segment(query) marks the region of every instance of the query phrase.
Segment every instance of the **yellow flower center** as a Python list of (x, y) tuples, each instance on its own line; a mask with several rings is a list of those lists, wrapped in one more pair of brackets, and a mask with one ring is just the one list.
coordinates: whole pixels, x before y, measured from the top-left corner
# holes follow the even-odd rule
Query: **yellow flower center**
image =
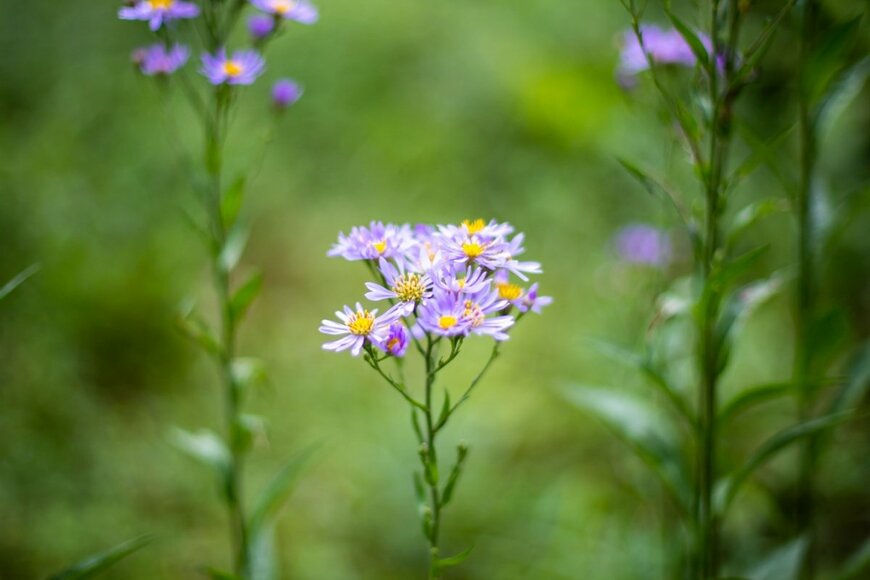
[(455, 326), (457, 322), (457, 318), (453, 316), (447, 315), (442, 315), (439, 319), (438, 325), (444, 330), (448, 330), (454, 326)]
[(470, 318), (472, 322), (472, 327), (477, 327), (484, 322), (485, 315), (479, 305), (470, 300), (466, 300), (464, 306), (465, 306), (464, 315), (466, 318)]
[(279, 15), (283, 15), (290, 11), (293, 7), (294, 3), (290, 0), (274, 0), (272, 6), (274, 11)]
[(404, 302), (417, 301), (422, 299), (425, 289), (422, 281), (419, 275), (414, 273), (407, 273), (396, 279), (392, 289), (400, 300)]
[(480, 232), (486, 227), (486, 223), (483, 219), (479, 218), (478, 219), (472, 220), (467, 219), (462, 222), (462, 225), (465, 227), (469, 234), (474, 234)]
[(244, 67), (236, 61), (231, 60), (227, 60), (223, 65), (224, 73), (230, 77), (236, 77), (240, 75), (244, 72)]
[(358, 311), (352, 315), (350, 317), (347, 323), (348, 328), (352, 334), (360, 336), (365, 336), (371, 333), (374, 325), (375, 318), (373, 314), (366, 310)]
[(384, 250), (385, 252), (387, 246), (387, 242), (385, 240), (381, 240), (376, 242), (372, 243), (372, 245), (376, 251), (380, 254), (384, 253)]
[(459, 290), (463, 290), (465, 287), (466, 283), (466, 279), (464, 278), (459, 278), (458, 280), (457, 278), (457, 283)]
[(517, 285), (509, 283), (496, 283), (500, 298), (512, 301), (516, 300), (523, 295), (523, 289)]
[(462, 244), (462, 249), (465, 254), (468, 258), (473, 260), (481, 255), (484, 251), (485, 247), (477, 242), (466, 242)]
[(174, 3), (174, 0), (149, 0), (149, 3), (152, 9), (157, 10), (166, 10), (172, 7)]

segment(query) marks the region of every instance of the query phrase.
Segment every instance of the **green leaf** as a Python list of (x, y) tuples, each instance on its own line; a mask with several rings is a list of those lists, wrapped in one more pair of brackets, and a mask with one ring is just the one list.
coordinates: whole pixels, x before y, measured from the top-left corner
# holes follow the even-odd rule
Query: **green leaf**
[(77, 580), (91, 578), (150, 543), (153, 537), (146, 535), (128, 540), (105, 552), (89, 557), (67, 569), (51, 576), (49, 580)]
[(744, 411), (756, 405), (789, 395), (794, 392), (795, 385), (790, 382), (762, 384), (742, 391), (722, 406), (718, 414), (718, 422), (722, 424), (726, 423)]
[(791, 0), (786, 2), (776, 16), (771, 20), (752, 44), (747, 49), (743, 56), (743, 62), (734, 76), (735, 80), (735, 84), (741, 84), (750, 76), (769, 49), (773, 41), (774, 35), (783, 19), (791, 10), (795, 0)]
[(769, 245), (765, 245), (757, 247), (719, 265), (713, 273), (709, 284), (720, 291), (751, 270), (755, 265), (763, 254), (767, 251)]
[(814, 316), (810, 321), (807, 339), (807, 348), (810, 358), (810, 368), (814, 374), (823, 374), (843, 352), (843, 347), (847, 344), (851, 331), (851, 324), (845, 312), (837, 308), (833, 308), (819, 315)]
[(263, 277), (261, 272), (255, 273), (234, 292), (230, 300), (231, 313), (234, 321), (237, 322), (243, 318), (247, 311), (262, 289)]
[(804, 70), (804, 74), (801, 80), (801, 88), (812, 106), (818, 104), (834, 80), (846, 64), (846, 56), (856, 42), (860, 29), (861, 15), (851, 20), (834, 26), (826, 32), (810, 55)]
[(197, 315), (194, 310), (195, 306), (195, 300), (187, 300), (180, 306), (178, 315), (176, 318), (176, 325), (181, 332), (200, 346), (207, 352), (216, 356), (220, 356), (223, 350), (220, 344), (214, 334), (204, 320)]
[(593, 347), (600, 353), (615, 361), (635, 369), (639, 372), (668, 400), (672, 407), (691, 427), (695, 426), (694, 416), (682, 396), (674, 389), (663, 375), (656, 370), (648, 360), (640, 355), (613, 343), (595, 339), (586, 339), (586, 343)]
[(253, 531), (251, 535), (248, 552), (249, 580), (274, 580), (278, 578), (274, 536), (275, 536), (274, 521)]
[(450, 404), (450, 396), (449, 391), (445, 390), (444, 398), (441, 411), (438, 420), (436, 421), (436, 425), (441, 425), (448, 419), (450, 412), (451, 405)]
[(470, 555), (474, 548), (474, 545), (453, 556), (438, 559), (435, 563), (436, 568), (439, 569), (456, 566), (464, 562)]
[(733, 248), (736, 244), (743, 236), (747, 230), (763, 219), (771, 215), (778, 213), (784, 213), (788, 211), (789, 207), (785, 201), (780, 199), (767, 199), (754, 202), (739, 211), (732, 222), (728, 232), (727, 241), (727, 246)]
[(574, 385), (563, 389), (563, 396), (576, 406), (590, 413), (602, 422), (632, 449), (653, 471), (665, 485), (677, 507), (688, 513), (690, 494), (688, 472), (678, 443), (679, 439), (672, 424), (647, 402), (634, 396), (607, 388), (579, 385)]
[(259, 359), (251, 357), (238, 357), (233, 360), (231, 372), (236, 385), (245, 389), (265, 384), (268, 378), (264, 363)]
[(651, 196), (663, 199), (671, 204), (684, 224), (688, 223), (686, 213), (681, 203), (673, 193), (657, 179), (653, 177), (646, 171), (642, 169), (633, 163), (623, 158), (616, 159), (622, 166)]
[(442, 507), (447, 505), (450, 501), (453, 495), (456, 485), (469, 450), (467, 446), (463, 444), (457, 445), (457, 460), (448, 478), (448, 480), (443, 491), (441, 503)]
[(10, 281), (0, 288), (0, 300), (4, 299), (8, 295), (40, 269), (40, 264), (34, 264), (29, 267), (17, 275)]
[(839, 413), (824, 416), (793, 425), (777, 433), (768, 439), (749, 459), (745, 464), (733, 473), (717, 482), (715, 493), (715, 504), (717, 513), (722, 517), (727, 510), (740, 488), (756, 469), (792, 444), (801, 440), (821, 433), (843, 422), (849, 417), (849, 413)]
[(818, 107), (817, 131), (821, 139), (825, 139), (829, 134), (832, 128), (854, 100), (860, 95), (870, 73), (870, 57), (866, 57), (855, 64), (842, 74), (822, 99)]
[(671, 11), (667, 6), (665, 10), (668, 17), (674, 26), (689, 46), (700, 64), (705, 70), (709, 69), (709, 65), (710, 59), (706, 48), (697, 34)]
[(194, 433), (175, 427), (170, 433), (169, 439), (173, 446), (190, 457), (206, 465), (215, 468), (220, 474), (225, 474), (229, 468), (231, 461), (231, 455), (222, 439), (214, 432), (204, 429)]
[(842, 569), (836, 577), (836, 580), (851, 580), (861, 578), (866, 578), (867, 573), (870, 572), (870, 538), (867, 538), (848, 558), (844, 564)]
[(844, 385), (843, 389), (837, 395), (832, 405), (832, 412), (842, 412), (857, 407), (870, 387), (870, 342), (861, 345), (854, 357), (849, 374), (849, 379)]
[(231, 229), (218, 258), (218, 262), (221, 268), (226, 272), (230, 272), (237, 266), (246, 246), (248, 238), (248, 229), (238, 226)]
[(809, 544), (807, 536), (802, 536), (773, 551), (760, 562), (754, 566), (746, 576), (754, 580), (782, 580), (797, 579)]
[(250, 533), (254, 535), (264, 526), (269, 525), (278, 514), (287, 500), (302, 469), (307, 463), (320, 444), (314, 444), (290, 458), (261, 493), (251, 514), (249, 526)]
[(224, 193), (221, 198), (220, 206), (221, 218), (225, 229), (230, 230), (235, 223), (242, 205), (246, 182), (245, 176), (241, 176), (236, 179)]
[(738, 332), (753, 311), (781, 291), (785, 286), (785, 277), (780, 273), (774, 273), (769, 278), (757, 281), (737, 289), (729, 295), (719, 321), (716, 326), (716, 336), (722, 345), (726, 345), (734, 334)]

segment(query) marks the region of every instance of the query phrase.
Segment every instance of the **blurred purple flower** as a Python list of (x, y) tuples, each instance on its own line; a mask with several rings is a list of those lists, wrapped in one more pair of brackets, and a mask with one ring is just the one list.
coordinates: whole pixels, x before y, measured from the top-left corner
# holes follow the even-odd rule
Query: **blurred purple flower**
[(666, 266), (670, 262), (672, 255), (672, 243), (667, 233), (654, 227), (642, 224), (633, 224), (620, 229), (614, 237), (616, 249), (620, 257), (627, 262), (662, 267)]
[(168, 75), (174, 72), (183, 66), (188, 61), (190, 53), (189, 49), (182, 45), (174, 45), (170, 50), (162, 44), (155, 44), (148, 47), (136, 49), (133, 53), (133, 60), (139, 67), (141, 72), (147, 76), (164, 75)]
[(397, 357), (403, 357), (406, 351), (409, 341), (409, 334), (404, 324), (400, 322), (395, 322), (390, 326), (389, 333), (384, 343), (376, 345), (390, 355)]
[(201, 73), (214, 85), (226, 84), (231, 85), (250, 85), (261, 75), (265, 68), (265, 61), (256, 50), (237, 51), (229, 58), (225, 49), (220, 49), (215, 55), (207, 54), (202, 55), (202, 65)]
[(293, 20), (305, 24), (312, 24), (318, 21), (318, 12), (316, 8), (306, 0), (251, 0), (251, 4), (262, 11), (273, 15), (278, 18)]
[(406, 225), (399, 226), (372, 221), (368, 227), (360, 226), (354, 227), (348, 236), (340, 232), (338, 241), (326, 254), (331, 257), (342, 257), (348, 260), (376, 260), (383, 257), (389, 259), (406, 258), (411, 250), (416, 244), (410, 226)]
[(139, 20), (148, 21), (150, 29), (155, 31), (165, 24), (173, 20), (198, 17), (200, 10), (195, 3), (178, 0), (138, 0), (131, 6), (122, 7), (118, 14), (119, 18), (125, 20)]
[(248, 21), (248, 30), (250, 34), (254, 39), (259, 40), (266, 38), (274, 31), (275, 24), (273, 18), (262, 14), (257, 14), (250, 17)]
[(280, 109), (284, 109), (298, 101), (301, 97), (303, 93), (303, 89), (295, 82), (289, 79), (280, 79), (274, 85), (272, 91), (272, 98), (274, 105)]
[[(689, 45), (678, 31), (674, 29), (663, 29), (655, 25), (641, 25), (640, 31), (643, 42), (643, 47), (656, 64), (692, 67), (696, 64), (697, 60)], [(618, 76), (623, 86), (631, 86), (634, 82), (634, 77), (639, 73), (649, 68), (649, 62), (633, 30), (628, 30), (624, 34), (618, 69)], [(709, 53), (712, 47), (708, 37), (699, 33), (699, 37)]]

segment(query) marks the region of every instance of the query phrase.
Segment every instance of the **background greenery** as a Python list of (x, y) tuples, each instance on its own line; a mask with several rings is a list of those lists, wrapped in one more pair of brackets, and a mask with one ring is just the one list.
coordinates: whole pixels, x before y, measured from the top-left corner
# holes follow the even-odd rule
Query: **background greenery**
[[(619, 37), (628, 20), (618, 2), (595, 0), (368, 0), (320, 0), (321, 22), (312, 28), (297, 26), (271, 50), (265, 80), (246, 90), (230, 144), (229, 167), (261, 166), (245, 212), (254, 229), (246, 262), (264, 269), (265, 289), (242, 333), (242, 352), (264, 356), (272, 381), (252, 398), (251, 407), (271, 422), (250, 469), (253, 490), (289, 455), (316, 440), (325, 442), (282, 517), (277, 537), (284, 575), (302, 579), (404, 579), (420, 576), (425, 557), (409, 475), (416, 460), (405, 404), (359, 361), (320, 350), (319, 320), (363, 294), (364, 267), (324, 257), (337, 232), (373, 220), (446, 223), (479, 216), (509, 220), (528, 233), (529, 257), (544, 262), (543, 290), (557, 301), (542, 315), (522, 322), (472, 401), (449, 427), (446, 439), (469, 441), (472, 449), (460, 490), (445, 520), (445, 550), (452, 553), (475, 543), (474, 555), (450, 578), (542, 579), (667, 577), (662, 555), (673, 542), (660, 528), (659, 489), (644, 468), (602, 426), (565, 404), (557, 388), (571, 381), (627, 386), (638, 379), (592, 352), (582, 338), (598, 335), (637, 348), (643, 341), (657, 291), (688, 268), (680, 259), (667, 273), (619, 264), (609, 240), (619, 226), (639, 220), (673, 228), (671, 216), (625, 175), (614, 158), (626, 156), (691, 185), (683, 154), (661, 125), (657, 102), (644, 83), (628, 94), (614, 83)], [(0, 305), (0, 578), (38, 578), (95, 551), (148, 531), (159, 540), (106, 574), (118, 578), (193, 578), (199, 565), (227, 563), (226, 527), (212, 474), (171, 449), (166, 436), (171, 426), (219, 428), (220, 402), (212, 367), (174, 329), (177, 304), (207, 283), (204, 253), (180, 212), (196, 204), (188, 186), (184, 155), (201, 147), (191, 114), (179, 95), (136, 75), (128, 61), (132, 47), (150, 40), (145, 27), (115, 20), (116, 2), (4, 0), (0, 11), (0, 280), (38, 261), (41, 271)], [(822, 165), (832, 209), (847, 208), (847, 217), (824, 252), (824, 301), (839, 309), (844, 333), (828, 342), (841, 364), (870, 331), (870, 195), (870, 101), (866, 87), (827, 134)], [(867, 419), (839, 429), (821, 470), (824, 564), (836, 564), (870, 533)], [(785, 455), (762, 471), (756, 485), (740, 497), (726, 532), (736, 570), (789, 538), (795, 457)], [(791, 374), (791, 296), (785, 292), (756, 313), (744, 332), (725, 382), (726, 393)], [(761, 135), (773, 135), (793, 122), (794, 25), (787, 22), (741, 112)], [(794, 418), (792, 404), (768, 404), (733, 427), (725, 452), (739, 454)], [(791, 264), (792, 221), (782, 213), (752, 231), (750, 242), (771, 244), (756, 275)], [(269, 82), (287, 74), (303, 82), (307, 94), (277, 127), (267, 147)], [(482, 362), (487, 344), (473, 340), (449, 374), (460, 388)], [(738, 194), (740, 201), (785, 196), (769, 171), (761, 170)], [(856, 13), (862, 3), (840, 0), (826, 6), (838, 18)], [(776, 151), (786, 168), (795, 169), (792, 143)], [(867, 54), (867, 20), (857, 53)], [(770, 13), (776, 2), (760, 2), (759, 14)]]

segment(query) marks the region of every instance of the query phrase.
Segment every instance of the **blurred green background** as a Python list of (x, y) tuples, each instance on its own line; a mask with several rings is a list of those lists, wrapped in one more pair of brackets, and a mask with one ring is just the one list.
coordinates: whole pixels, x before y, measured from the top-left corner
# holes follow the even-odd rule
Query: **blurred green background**
[[(285, 577), (304, 579), (403, 579), (420, 577), (426, 559), (409, 475), (417, 460), (405, 404), (359, 360), (321, 351), (320, 320), (364, 293), (365, 268), (324, 256), (339, 231), (373, 220), (447, 223), (480, 216), (510, 221), (527, 234), (528, 257), (544, 263), (541, 287), (556, 303), (518, 326), (494, 369), (447, 431), (447, 446), (464, 439), (473, 449), (455, 501), (445, 515), (444, 550), (450, 553), (476, 545), (470, 561), (448, 574), (457, 579), (667, 578), (664, 554), (676, 541), (663, 532), (658, 487), (642, 465), (597, 422), (565, 404), (557, 389), (571, 381), (644, 389), (637, 377), (589, 350), (582, 338), (599, 336), (640, 349), (657, 292), (689, 266), (680, 260), (665, 273), (618, 263), (610, 238), (619, 227), (637, 220), (674, 228), (669, 211), (641, 191), (615, 162), (620, 155), (671, 174), (691, 201), (696, 193), (681, 149), (673, 143), (647, 82), (627, 94), (615, 82), (619, 35), (629, 21), (618, 2), (597, 0), (318, 0), (322, 20), (314, 27), (297, 26), (270, 49), (266, 78), (245, 91), (229, 145), (230, 173), (254, 164), (261, 167), (244, 211), (253, 231), (244, 264), (263, 268), (266, 287), (241, 335), (241, 351), (265, 358), (272, 380), (250, 400), (250, 410), (267, 416), (271, 429), (252, 456), (249, 491), (256, 491), (285, 458), (314, 441), (325, 442), (280, 519), (278, 549)], [(38, 261), (41, 271), (0, 306), (0, 578), (36, 578), (139, 533), (157, 533), (158, 541), (107, 573), (112, 578), (196, 578), (200, 564), (227, 566), (226, 525), (212, 474), (171, 449), (166, 436), (172, 426), (219, 429), (221, 399), (211, 365), (174, 328), (175, 309), (190, 294), (208, 299), (206, 255), (181, 215), (197, 203), (186, 180), (186, 155), (200, 150), (199, 129), (181, 96), (137, 75), (129, 63), (130, 50), (151, 40), (145, 26), (116, 20), (117, 1), (3, 0), (0, 14), (0, 281)], [(866, 87), (826, 135), (822, 167), (832, 206), (850, 208), (837, 236), (823, 251), (823, 301), (839, 309), (847, 331), (833, 349), (837, 369), (870, 329), (870, 195), (870, 101)], [(835, 564), (870, 533), (868, 421), (839, 429), (821, 470), (824, 566)], [(736, 567), (788, 539), (795, 457), (786, 454), (760, 472), (757, 485), (742, 495), (724, 532)], [(742, 335), (724, 392), (790, 376), (792, 299), (788, 291), (758, 311)], [(759, 83), (748, 92), (741, 112), (761, 135), (773, 135), (793, 122), (794, 25), (787, 21)], [(782, 401), (748, 416), (727, 435), (726, 457), (747, 453), (765, 435), (793, 420), (793, 405)], [(770, 243), (757, 275), (791, 264), (792, 218), (782, 213), (753, 230), (745, 245)], [(268, 86), (280, 76), (293, 76), (307, 88), (305, 96), (270, 133)], [(728, 206), (731, 212), (753, 199), (785, 196), (769, 172), (761, 169)], [(447, 378), (457, 390), (477, 370), (489, 345), (473, 340)], [(846, 17), (863, 2), (830, 2), (829, 14)], [(792, 143), (778, 153), (793, 172)], [(777, 2), (759, 2), (758, 15), (770, 14)], [(866, 54), (868, 34), (854, 51)]]

